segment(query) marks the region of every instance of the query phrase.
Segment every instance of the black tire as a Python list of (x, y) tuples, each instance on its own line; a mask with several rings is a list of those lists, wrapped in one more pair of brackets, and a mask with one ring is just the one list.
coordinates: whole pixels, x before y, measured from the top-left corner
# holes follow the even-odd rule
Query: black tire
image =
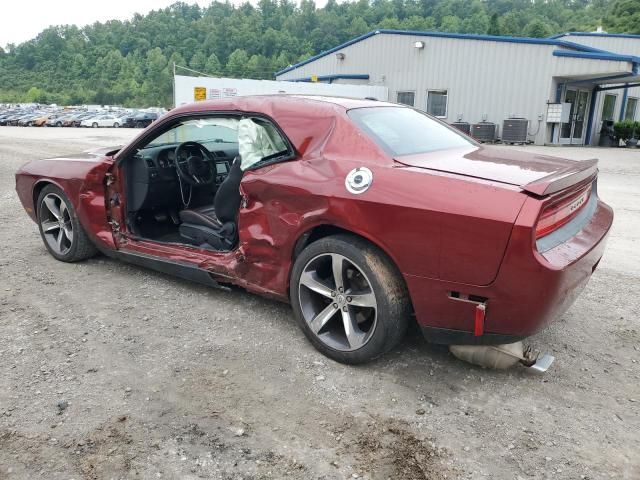
[[(396, 346), (401, 340), (406, 332), (411, 312), (411, 303), (406, 285), (398, 269), (383, 251), (360, 237), (346, 234), (341, 234), (323, 238), (311, 244), (304, 249), (295, 261), (290, 280), (290, 298), (295, 317), (299, 325), (312, 344), (321, 352), (328, 357), (345, 364), (358, 364), (368, 362), (384, 354)], [(307, 317), (314, 315), (313, 309), (302, 305), (309, 297), (301, 283), (301, 276), (317, 261), (321, 261), (327, 255), (343, 257), (346, 261), (347, 269), (342, 271), (348, 273), (349, 265), (360, 271), (355, 274), (361, 276), (375, 296), (375, 319), (365, 334), (366, 342), (354, 349), (335, 348), (327, 343), (327, 333), (323, 333), (325, 341), (311, 329), (303, 311), (305, 309)], [(317, 310), (322, 309), (328, 300), (327, 310), (334, 300), (322, 293)], [(333, 322), (343, 323), (342, 312), (338, 309), (340, 315), (325, 323)], [(337, 295), (350, 301), (346, 282), (343, 295)], [(351, 306), (347, 306), (350, 312), (354, 310)]]
[[(88, 237), (77, 216), (72, 203), (61, 189), (54, 185), (48, 185), (43, 188), (38, 197), (37, 206), (37, 212), (38, 224), (41, 237), (45, 246), (51, 255), (58, 260), (65, 262), (76, 262), (90, 258), (97, 253), (97, 249)], [(68, 211), (68, 217), (72, 227), (70, 244), (68, 251), (58, 252), (52, 247), (47, 239), (43, 230), (43, 222), (45, 222), (48, 209), (46, 205), (43, 206), (45, 199), (51, 194), (55, 195), (64, 202)]]
[(144, 124), (141, 122), (136, 122), (135, 125), (136, 128), (144, 128)]
[(115, 128), (119, 128), (120, 126), (121, 125), (117, 122), (115, 122), (113, 126)]
[(92, 128), (98, 128), (98, 123), (94, 122), (92, 125)]

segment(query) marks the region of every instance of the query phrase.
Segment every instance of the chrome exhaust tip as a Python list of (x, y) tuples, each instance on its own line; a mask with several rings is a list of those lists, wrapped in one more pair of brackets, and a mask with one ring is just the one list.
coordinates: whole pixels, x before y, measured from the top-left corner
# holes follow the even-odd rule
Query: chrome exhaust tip
[(483, 345), (450, 345), (449, 348), (453, 355), (462, 360), (485, 368), (498, 369), (507, 369), (518, 363), (520, 363), (536, 372), (542, 373), (547, 371), (555, 360), (554, 356), (547, 354), (540, 354), (533, 352), (532, 347), (526, 347), (520, 342), (510, 344), (481, 346)]
[(528, 367), (537, 372), (542, 373), (546, 372), (548, 370), (555, 360), (555, 357), (549, 354), (544, 354), (542, 355), (538, 355), (535, 362)]

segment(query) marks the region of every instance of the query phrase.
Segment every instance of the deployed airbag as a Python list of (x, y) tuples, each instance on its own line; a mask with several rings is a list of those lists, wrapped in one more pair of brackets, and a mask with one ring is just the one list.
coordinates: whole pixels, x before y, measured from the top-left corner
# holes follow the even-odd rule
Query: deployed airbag
[[(244, 171), (264, 158), (279, 152), (286, 148), (285, 144), (279, 145), (270, 137), (269, 133), (265, 127), (258, 124), (250, 118), (243, 118), (238, 123), (238, 136), (239, 152), (241, 159), (241, 169)], [(280, 144), (282, 140), (278, 138)]]

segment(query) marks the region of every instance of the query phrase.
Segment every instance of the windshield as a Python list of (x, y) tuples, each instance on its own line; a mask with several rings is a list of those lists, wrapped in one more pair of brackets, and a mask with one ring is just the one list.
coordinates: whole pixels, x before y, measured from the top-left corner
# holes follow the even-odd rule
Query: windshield
[(425, 114), (411, 108), (399, 107), (370, 107), (349, 110), (348, 114), (355, 123), (382, 148), (394, 157), (469, 146), (474, 144), (468, 139), (449, 127)]
[[(207, 119), (198, 119), (185, 121), (176, 127), (162, 134), (147, 145), (145, 148), (188, 141), (192, 141), (200, 143), (237, 143), (237, 120), (228, 120), (213, 118)], [(223, 124), (228, 121), (228, 126)]]

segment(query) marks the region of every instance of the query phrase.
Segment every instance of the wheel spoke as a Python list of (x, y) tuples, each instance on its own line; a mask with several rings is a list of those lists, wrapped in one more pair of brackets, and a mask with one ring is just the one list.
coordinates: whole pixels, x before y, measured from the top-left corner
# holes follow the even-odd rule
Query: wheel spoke
[(317, 278), (317, 276), (313, 270), (312, 272), (304, 271), (300, 279), (300, 283), (309, 289), (313, 291), (326, 297), (331, 298), (331, 294), (332, 292), (331, 288), (320, 282)]
[(333, 305), (334, 304), (330, 304), (312, 319), (309, 325), (313, 332), (317, 334), (338, 311)]
[(60, 228), (60, 226), (58, 222), (50, 221), (43, 221), (42, 224), (42, 229), (44, 233), (46, 233), (51, 232)]
[(67, 213), (67, 207), (65, 203), (66, 202), (61, 201), (59, 210), (61, 219), (62, 218), (63, 220), (64, 218), (65, 213)]
[(44, 198), (44, 202), (50, 212), (56, 219), (61, 220), (62, 218), (60, 211), (58, 207), (55, 203), (54, 197), (48, 196)]
[(334, 254), (331, 255), (332, 265), (332, 269), (334, 281), (336, 290), (340, 291), (344, 288), (343, 275), (343, 268), (344, 260), (342, 256)]
[(70, 223), (65, 223), (63, 230), (69, 242), (72, 242), (73, 239), (72, 238), (73, 233), (72, 230)]
[(360, 307), (365, 307), (376, 308), (376, 302), (375, 295), (371, 292), (368, 293), (360, 294), (348, 294), (348, 298), (351, 298), (350, 305)]
[(62, 252), (62, 244), (65, 234), (63, 229), (60, 229), (59, 231), (56, 239), (59, 252)]
[(342, 318), (345, 332), (350, 348), (353, 349), (357, 348), (364, 343), (364, 339), (366, 334), (360, 330), (355, 319), (355, 316), (348, 311), (341, 310)]

